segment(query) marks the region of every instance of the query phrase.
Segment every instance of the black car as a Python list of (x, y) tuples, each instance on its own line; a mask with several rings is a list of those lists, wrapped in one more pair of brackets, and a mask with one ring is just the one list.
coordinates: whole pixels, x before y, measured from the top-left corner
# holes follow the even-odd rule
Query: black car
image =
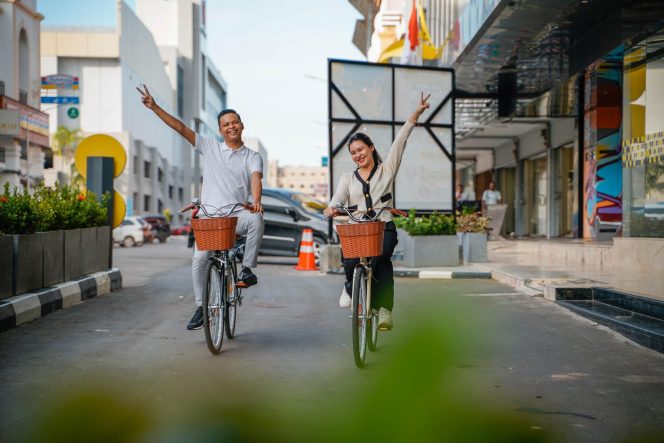
[(286, 189), (276, 188), (264, 188), (261, 202), (264, 209), (264, 234), (260, 253), (270, 255), (297, 256), (299, 252), (299, 248), (303, 230), (308, 227), (313, 230), (314, 250), (316, 258), (318, 257), (320, 245), (329, 243), (328, 232), (328, 222), (320, 219), (326, 204), (306, 194)]
[(152, 232), (153, 232), (155, 237), (159, 240), (160, 243), (164, 243), (171, 234), (170, 224), (169, 223), (165, 216), (158, 214), (148, 214), (146, 215), (142, 215), (141, 218), (150, 224)]

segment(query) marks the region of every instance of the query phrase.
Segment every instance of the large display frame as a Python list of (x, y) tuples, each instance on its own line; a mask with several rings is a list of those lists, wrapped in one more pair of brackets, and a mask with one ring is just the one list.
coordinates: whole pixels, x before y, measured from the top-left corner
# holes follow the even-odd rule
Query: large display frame
[(420, 98), (420, 91), (431, 95), (431, 107), (423, 113), (410, 137), (402, 161), (400, 170), (395, 180), (394, 205), (403, 210), (415, 209), (419, 212), (452, 212), (454, 207), (455, 165), (454, 95), (455, 85), (454, 70), (449, 68), (385, 64), (333, 59), (328, 59), (328, 106), (329, 180), (330, 190), (333, 195), (342, 173), (356, 169), (345, 147), (349, 138), (356, 132), (364, 132), (371, 137), (381, 156), (385, 158), (398, 131), (415, 108)]

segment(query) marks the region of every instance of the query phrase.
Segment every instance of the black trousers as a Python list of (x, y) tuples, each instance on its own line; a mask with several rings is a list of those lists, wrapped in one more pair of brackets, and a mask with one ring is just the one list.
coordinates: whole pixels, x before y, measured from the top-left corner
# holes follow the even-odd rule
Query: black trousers
[[(398, 242), (396, 228), (394, 222), (387, 222), (385, 228), (383, 244), (383, 252), (381, 256), (372, 258), (371, 262), (373, 270), (372, 293), (372, 308), (377, 309), (382, 307), (391, 311), (394, 303), (394, 283), (393, 268), (391, 257)], [(345, 286), (348, 294), (352, 295), (352, 280), (355, 267), (359, 262), (359, 258), (347, 259), (343, 258), (343, 262), (346, 279)]]

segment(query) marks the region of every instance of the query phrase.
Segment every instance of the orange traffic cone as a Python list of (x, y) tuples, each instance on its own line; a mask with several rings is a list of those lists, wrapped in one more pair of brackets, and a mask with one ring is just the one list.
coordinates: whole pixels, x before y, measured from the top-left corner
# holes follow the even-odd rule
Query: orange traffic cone
[(313, 246), (313, 233), (311, 229), (304, 229), (301, 241), (299, 253), (299, 260), (297, 266), (294, 268), (297, 270), (317, 270), (315, 262), (315, 258)]

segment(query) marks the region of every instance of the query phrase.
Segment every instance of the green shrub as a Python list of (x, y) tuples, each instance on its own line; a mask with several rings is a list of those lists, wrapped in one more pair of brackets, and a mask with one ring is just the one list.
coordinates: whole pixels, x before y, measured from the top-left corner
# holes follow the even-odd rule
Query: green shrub
[(456, 235), (456, 227), (453, 215), (440, 214), (436, 212), (431, 214), (418, 217), (416, 214), (415, 209), (411, 209), (407, 218), (395, 218), (394, 221), (397, 227), (405, 230), (409, 235), (414, 236), (441, 235)]
[(108, 194), (103, 196), (102, 203), (97, 202), (96, 197), (92, 192), (85, 192), (74, 187), (59, 185), (52, 189), (40, 185), (31, 196), (27, 191), (19, 192), (17, 188), (11, 190), (7, 182), (4, 187), (4, 191), (0, 198), (0, 234), (26, 234), (63, 229), (72, 229), (107, 225), (107, 211), (106, 206), (110, 198)]

